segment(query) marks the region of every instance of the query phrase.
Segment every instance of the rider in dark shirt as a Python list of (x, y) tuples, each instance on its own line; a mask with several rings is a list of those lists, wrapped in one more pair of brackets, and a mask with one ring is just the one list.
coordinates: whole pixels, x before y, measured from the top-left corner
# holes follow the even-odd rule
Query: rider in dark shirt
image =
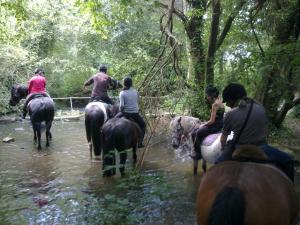
[[(264, 107), (257, 102), (247, 97), (246, 89), (241, 84), (233, 83), (227, 85), (223, 91), (223, 101), (232, 109), (228, 112), (226, 114), (224, 118), (224, 125), (221, 137), (221, 144), (224, 150), (224, 148), (227, 138), (232, 130), (234, 134), (233, 139), (236, 148), (243, 145), (255, 145), (260, 147), (268, 157), (268, 161), (275, 164), (294, 182), (294, 161), (288, 154), (277, 149), (267, 144), (267, 116)], [(219, 159), (217, 159), (216, 163), (231, 159), (233, 149), (230, 148), (223, 151)], [(251, 104), (253, 104), (249, 116), (247, 123), (245, 123), (247, 115), (249, 112)], [(246, 124), (240, 134), (240, 131), (244, 123)]]
[(223, 124), (224, 106), (222, 102), (219, 98), (219, 92), (217, 88), (209, 86), (206, 90), (206, 97), (207, 101), (211, 104), (211, 112), (210, 119), (206, 122), (202, 124), (201, 124), (200, 128), (196, 129), (192, 131), (192, 138), (194, 142), (194, 152), (191, 153), (191, 157), (195, 159), (200, 159), (201, 157), (201, 151), (200, 147), (202, 142), (204, 138), (211, 134), (219, 132), (222, 130)]

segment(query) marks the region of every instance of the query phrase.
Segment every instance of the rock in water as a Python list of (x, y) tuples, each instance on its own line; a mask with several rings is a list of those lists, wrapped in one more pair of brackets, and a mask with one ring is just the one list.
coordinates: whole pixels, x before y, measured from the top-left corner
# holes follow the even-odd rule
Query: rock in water
[(4, 144), (5, 143), (13, 142), (14, 140), (14, 138), (10, 137), (5, 137), (3, 140)]

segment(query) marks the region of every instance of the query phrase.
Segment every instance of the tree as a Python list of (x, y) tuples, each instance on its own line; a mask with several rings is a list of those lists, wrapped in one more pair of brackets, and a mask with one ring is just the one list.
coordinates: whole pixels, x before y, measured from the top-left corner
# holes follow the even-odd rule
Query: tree
[(261, 84), (256, 96), (256, 97), (266, 108), (271, 121), (275, 126), (279, 127), (282, 123), (288, 111), (300, 103), (300, 99), (298, 95), (300, 80), (299, 71), (300, 73), (300, 48), (299, 44), (300, 22), (300, 0), (289, 0), (281, 1), (277, 1), (261, 1), (259, 6), (261, 15), (256, 18), (256, 23), (263, 18), (263, 23), (266, 25), (262, 28), (270, 38), (270, 41), (265, 50), (261, 49), (262, 56), (261, 59), (261, 64), (263, 68), (261, 72)]

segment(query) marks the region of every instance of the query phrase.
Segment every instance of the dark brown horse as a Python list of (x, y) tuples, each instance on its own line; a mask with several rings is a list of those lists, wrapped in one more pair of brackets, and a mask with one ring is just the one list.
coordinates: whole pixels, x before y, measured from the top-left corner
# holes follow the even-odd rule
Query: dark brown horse
[(120, 153), (120, 166), (119, 168), (121, 175), (125, 175), (125, 165), (127, 157), (127, 152), (125, 151), (132, 148), (133, 158), (133, 163), (136, 163), (137, 159), (136, 151), (139, 139), (141, 138), (142, 132), (139, 126), (134, 122), (125, 118), (112, 118), (105, 123), (102, 128), (103, 152), (103, 176), (110, 176), (116, 174), (116, 168), (115, 149)]
[[(102, 145), (100, 137), (102, 127), (105, 122), (110, 118), (114, 116), (118, 112), (119, 104), (117, 103), (113, 105), (110, 105), (100, 101), (94, 101), (89, 103), (88, 103), (85, 108), (85, 124), (86, 136), (89, 146), (90, 153), (90, 157), (92, 158), (93, 152), (96, 157), (100, 156), (101, 154)], [(109, 88), (109, 90), (112, 90), (117, 89), (122, 87), (118, 80), (112, 79), (112, 84)]]
[[(292, 182), (278, 169), (271, 165), (263, 163), (232, 161), (226, 161), (210, 168), (202, 178), (198, 192), (197, 203), (197, 224), (200, 225), (296, 225), (299, 218), (299, 207), (298, 198), (295, 192)], [(257, 152), (262, 150), (256, 149)], [(245, 159), (244, 155), (242, 158)]]
[[(54, 104), (53, 100), (49, 97), (39, 96), (38, 95), (30, 101), (27, 106), (31, 121), (34, 134), (34, 142), (38, 141), (38, 149), (41, 149), (41, 126), (42, 122), (45, 122), (46, 128), (46, 146), (49, 146), (49, 139), (51, 139), (52, 135), (50, 131), (54, 117)], [(14, 85), (11, 90), (11, 97), (9, 103), (12, 107), (13, 106), (17, 105), (21, 99), (25, 98), (28, 94), (28, 89), (26, 86), (18, 85)]]

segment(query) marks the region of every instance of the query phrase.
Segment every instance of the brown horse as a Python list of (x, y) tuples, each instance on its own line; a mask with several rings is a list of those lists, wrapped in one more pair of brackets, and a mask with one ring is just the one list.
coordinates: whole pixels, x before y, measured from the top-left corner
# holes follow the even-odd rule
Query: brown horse
[[(197, 204), (197, 224), (200, 225), (296, 225), (299, 218), (299, 207), (298, 198), (295, 192), (292, 182), (278, 169), (271, 165), (263, 163), (247, 162), (235, 161), (226, 161), (211, 167), (203, 177), (198, 191)], [(260, 156), (257, 161), (265, 161)], [(245, 161), (245, 156), (240, 157)]]

